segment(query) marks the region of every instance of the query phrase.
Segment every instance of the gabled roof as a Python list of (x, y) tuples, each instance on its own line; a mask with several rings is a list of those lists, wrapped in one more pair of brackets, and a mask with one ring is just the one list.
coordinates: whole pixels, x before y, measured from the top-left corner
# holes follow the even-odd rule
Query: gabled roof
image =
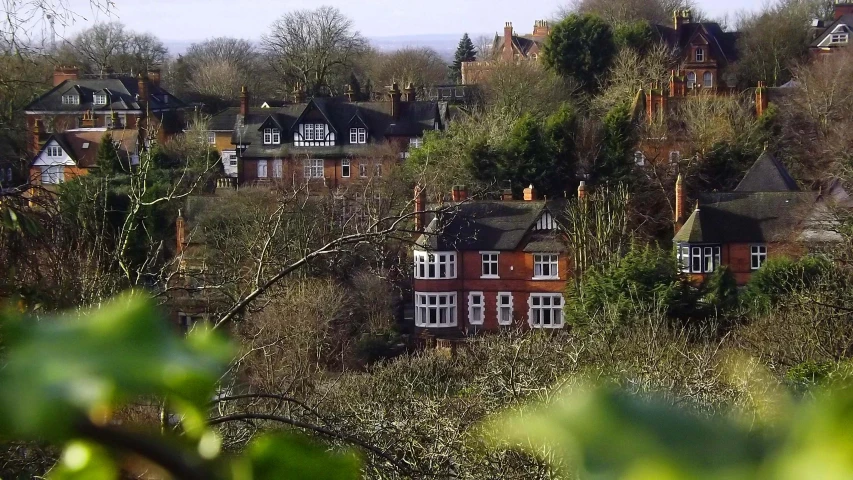
[(531, 232), (533, 227), (544, 211), (562, 212), (562, 201), (546, 201), (476, 201), (464, 202), (456, 205), (431, 222), (417, 243), (419, 247), (431, 250), (477, 251), (482, 250), (509, 251), (517, 250), (523, 247), (522, 243), (525, 239), (536, 248), (540, 248), (542, 252), (563, 251), (559, 235), (552, 231)]
[[(73, 80), (66, 80), (30, 103), (24, 110), (31, 111), (63, 111), (74, 112), (92, 110), (139, 110), (141, 107), (137, 99), (139, 92), (138, 79), (127, 76), (104, 78), (84, 78)], [(171, 109), (177, 109), (184, 108), (185, 104), (166, 90), (149, 82), (148, 86), (149, 96), (149, 105), (152, 110)], [(61, 102), (62, 96), (73, 88), (80, 97), (80, 103), (76, 105), (66, 105)], [(93, 105), (93, 94), (105, 91), (109, 92), (108, 105)]]
[(800, 190), (797, 184), (783, 164), (770, 153), (765, 150), (759, 157), (735, 189), (736, 192), (792, 192)]
[(139, 132), (134, 129), (118, 129), (114, 130), (98, 129), (82, 129), (78, 130), (71, 130), (61, 133), (52, 134), (47, 140), (42, 148), (41, 152), (54, 140), (80, 168), (93, 168), (97, 163), (97, 154), (105, 134), (109, 133), (114, 141), (118, 143), (118, 149), (121, 155), (131, 155), (136, 153)]
[(845, 14), (828, 25), (823, 32), (817, 35), (814, 40), (810, 43), (810, 47), (817, 48), (825, 48), (843, 46), (843, 44), (830, 44), (828, 40), (833, 33), (838, 33), (839, 27), (844, 26), (847, 28), (853, 27), (853, 14)]
[(665, 43), (672, 48), (683, 51), (690, 43), (693, 38), (701, 34), (708, 42), (716, 56), (725, 63), (730, 63), (738, 59), (737, 41), (739, 32), (725, 32), (717, 22), (692, 22), (683, 24), (677, 30), (671, 26), (657, 25), (653, 26)]

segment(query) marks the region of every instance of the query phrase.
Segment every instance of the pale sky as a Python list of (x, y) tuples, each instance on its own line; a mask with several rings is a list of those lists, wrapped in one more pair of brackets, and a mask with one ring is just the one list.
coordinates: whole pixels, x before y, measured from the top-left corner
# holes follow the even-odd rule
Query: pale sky
[[(519, 33), (530, 33), (535, 20), (550, 18), (559, 6), (567, 4), (568, 0), (430, 0), (422, 1), (400, 0), (321, 0), (317, 2), (281, 0), (113, 0), (116, 4), (112, 18), (120, 21), (133, 30), (152, 33), (165, 41), (195, 41), (216, 36), (230, 36), (258, 40), (275, 19), (288, 11), (326, 5), (336, 6), (354, 21), (357, 30), (367, 37), (442, 34), (491, 34), (502, 29), (505, 21), (512, 21)], [(697, 0), (701, 10), (713, 18), (745, 9), (757, 9), (763, 0)], [(93, 12), (88, 0), (67, 0), (73, 9), (87, 20), (80, 19), (65, 29), (57, 28), (59, 36), (68, 36), (96, 21), (109, 20), (102, 12)]]

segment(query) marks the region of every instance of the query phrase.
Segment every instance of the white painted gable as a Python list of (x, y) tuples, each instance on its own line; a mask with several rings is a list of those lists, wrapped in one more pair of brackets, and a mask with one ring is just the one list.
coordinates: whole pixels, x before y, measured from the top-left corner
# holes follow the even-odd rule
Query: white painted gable
[[(33, 162), (33, 166), (56, 166), (60, 165), (69, 166), (75, 166), (76, 164), (65, 150), (54, 140), (50, 140), (45, 146)], [(56, 149), (51, 147), (58, 147), (61, 153), (61, 156), (50, 156), (49, 153)]]
[(552, 216), (549, 211), (545, 211), (539, 218), (533, 230), (540, 231), (550, 231), (556, 229), (556, 225)]

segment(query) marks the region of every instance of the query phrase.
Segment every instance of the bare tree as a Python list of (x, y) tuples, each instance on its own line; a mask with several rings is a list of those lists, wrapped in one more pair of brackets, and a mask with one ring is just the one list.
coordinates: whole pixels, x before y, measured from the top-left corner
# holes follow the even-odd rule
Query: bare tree
[(85, 30), (74, 37), (61, 49), (66, 55), (75, 56), (77, 62), (92, 73), (103, 74), (112, 69), (124, 72), (139, 72), (161, 64), (165, 61), (168, 51), (161, 41), (149, 34), (142, 34), (126, 30), (125, 26), (118, 22), (97, 24)]
[(218, 37), (199, 43), (192, 44), (181, 58), (186, 70), (187, 79), (184, 88), (203, 97), (212, 97), (222, 100), (236, 100), (243, 85), (247, 86), (251, 92), (256, 92), (264, 77), (258, 73), (262, 70), (258, 52), (253, 45), (247, 40), (224, 37)]
[(445, 83), (447, 75), (445, 62), (435, 50), (425, 47), (410, 47), (387, 53), (379, 53), (373, 59), (371, 69), (371, 79), (378, 85), (389, 85), (393, 82), (397, 82), (404, 86), (411, 82), (418, 87), (422, 87)]
[(670, 25), (673, 20), (673, 13), (677, 10), (689, 9), (693, 11), (694, 18), (698, 16), (695, 3), (689, 0), (572, 0), (569, 4), (558, 9), (555, 15), (558, 19), (574, 13), (587, 14), (595, 14), (611, 24), (627, 23), (638, 21), (646, 21), (652, 24)]
[(324, 6), (314, 10), (300, 10), (288, 13), (274, 22), (269, 33), (262, 37), (263, 48), (274, 60), (274, 65), (287, 84), (302, 88), (310, 95), (323, 95), (336, 92), (339, 87), (333, 83), (335, 77), (341, 78), (349, 75), (355, 57), (367, 47), (367, 41), (361, 34), (353, 29), (353, 23), (336, 8)]

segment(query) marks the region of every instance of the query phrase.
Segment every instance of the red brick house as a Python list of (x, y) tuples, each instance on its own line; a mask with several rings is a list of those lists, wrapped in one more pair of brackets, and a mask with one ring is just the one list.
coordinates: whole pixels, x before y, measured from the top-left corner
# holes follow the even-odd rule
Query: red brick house
[[(524, 190), (524, 201), (467, 201), (464, 189), (454, 189), (452, 208), (432, 219), (418, 240), (414, 252), (414, 317), (416, 329), (441, 336), (451, 337), (482, 331), (496, 331), (506, 328), (532, 328), (555, 329), (563, 328), (564, 290), (571, 271), (565, 240), (557, 220), (564, 208), (564, 201), (538, 200), (532, 186)], [(425, 196), (416, 190), (416, 211), (424, 212)], [(424, 225), (427, 219), (419, 218), (415, 224)]]
[(79, 176), (88, 174), (89, 170), (97, 167), (97, 154), (105, 136), (109, 134), (116, 146), (119, 155), (131, 165), (137, 165), (140, 141), (138, 131), (134, 129), (119, 129), (93, 128), (91, 129), (74, 129), (52, 134), (46, 139), (31, 163), (30, 170), (30, 184), (51, 187)]
[(766, 151), (757, 160), (733, 192), (702, 193), (697, 196), (697, 207), (686, 217), (686, 193), (680, 176), (676, 188), (676, 233), (674, 240), (682, 270), (698, 281), (702, 281), (722, 265), (728, 266), (739, 285), (746, 284), (753, 272), (759, 269), (769, 257), (780, 255), (797, 256), (815, 247), (839, 242), (840, 238), (836, 232), (832, 208), (840, 200), (846, 200), (846, 196), (840, 188), (827, 189), (823, 192), (801, 191), (782, 163)]
[(827, 24), (819, 20), (815, 21), (814, 25), (816, 32), (814, 39), (810, 44), (810, 53), (814, 56), (818, 56), (830, 54), (840, 48), (850, 45), (850, 36), (853, 29), (853, 3), (835, 1), (833, 20)]
[[(385, 175), (406, 156), (408, 149), (420, 147), (425, 131), (444, 129), (447, 111), (440, 102), (417, 100), (414, 86), (410, 84), (402, 93), (396, 83), (389, 92), (389, 102), (362, 102), (350, 100), (351, 96), (336, 98), (318, 98), (287, 104), (279, 108), (249, 109), (249, 93), (244, 90), (239, 111), (226, 110), (211, 120), (211, 140), (219, 143), (219, 136), (230, 132), (237, 184), (281, 183), (290, 186), (307, 186), (312, 192), (333, 190)], [(222, 150), (230, 156), (231, 150)]]
[(536, 20), (532, 34), (520, 35), (515, 34), (511, 21), (505, 24), (503, 36), (496, 34), (489, 55), (492, 59), (469, 62), (463, 62), (461, 66), (462, 85), (472, 85), (482, 82), (495, 61), (532, 60), (538, 60), (545, 42), (550, 34), (550, 23), (544, 20)]

